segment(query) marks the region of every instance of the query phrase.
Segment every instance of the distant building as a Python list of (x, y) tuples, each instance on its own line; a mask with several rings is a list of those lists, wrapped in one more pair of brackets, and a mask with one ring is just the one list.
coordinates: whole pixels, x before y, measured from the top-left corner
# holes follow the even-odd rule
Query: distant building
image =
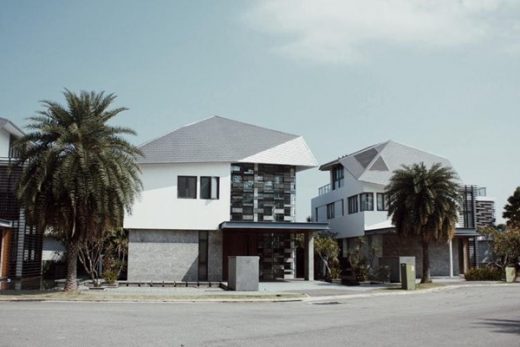
[[(358, 237), (367, 237), (369, 246), (376, 250), (375, 258), (402, 256), (416, 256), (417, 274), (422, 272), (422, 251), (418, 241), (401, 239), (395, 233), (394, 227), (389, 219), (385, 189), (394, 171), (402, 166), (422, 162), (428, 167), (436, 163), (452, 168), (448, 159), (391, 141), (387, 141), (344, 156), (320, 166), (320, 170), (330, 172), (330, 182), (319, 189), (318, 195), (311, 202), (312, 220), (316, 222), (328, 222), (331, 230), (336, 233), (341, 245), (343, 256), (347, 256), (350, 249), (356, 246)], [(475, 254), (477, 235), (477, 226), (494, 222), (494, 210), (491, 200), (479, 194), (486, 191), (473, 186), (462, 186), (461, 191), (463, 197), (455, 237), (452, 242), (430, 246), (431, 271), (432, 275), (447, 275), (463, 273), (470, 267), (477, 264)]]
[[(178, 129), (140, 146), (144, 156), (139, 162), (144, 189), (139, 200), (135, 202), (131, 213), (125, 217), (124, 228), (129, 231), (128, 281), (220, 281), (227, 278), (228, 256), (260, 256), (260, 280), (268, 280), (301, 277), (313, 280), (313, 231), (327, 229), (327, 223), (295, 223), (296, 178), (298, 172), (317, 166), (317, 162), (302, 137), (220, 117), (212, 117)], [(304, 246), (300, 258), (295, 240), (297, 234), (304, 234)]]
[(26, 224), (24, 211), (20, 207), (16, 197), (16, 186), (21, 172), (21, 168), (15, 168), (11, 166), (16, 160), (16, 152), (13, 147), (14, 141), (23, 136), (23, 132), (9, 120), (0, 117), (0, 279), (23, 279), (41, 276), (41, 264), (42, 234), (34, 228)]

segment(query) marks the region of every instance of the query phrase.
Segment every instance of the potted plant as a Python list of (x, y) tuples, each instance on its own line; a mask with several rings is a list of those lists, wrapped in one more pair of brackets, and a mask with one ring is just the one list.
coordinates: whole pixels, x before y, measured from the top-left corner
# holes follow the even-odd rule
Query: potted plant
[(513, 265), (509, 264), (511, 265), (505, 267), (505, 275), (506, 283), (511, 283), (515, 282), (516, 278), (516, 268), (514, 264)]

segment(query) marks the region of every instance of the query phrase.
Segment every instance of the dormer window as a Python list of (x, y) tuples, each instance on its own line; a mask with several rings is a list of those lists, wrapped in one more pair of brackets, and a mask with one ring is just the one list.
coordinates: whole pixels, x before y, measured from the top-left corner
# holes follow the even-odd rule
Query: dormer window
[(344, 185), (344, 169), (342, 165), (337, 165), (339, 166), (334, 167), (331, 174), (332, 176), (332, 190), (338, 189)]

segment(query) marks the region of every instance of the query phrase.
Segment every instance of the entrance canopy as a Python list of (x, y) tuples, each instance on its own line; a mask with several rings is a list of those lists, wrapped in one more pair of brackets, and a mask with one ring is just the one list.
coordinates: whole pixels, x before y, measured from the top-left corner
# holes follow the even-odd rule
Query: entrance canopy
[(0, 219), (0, 228), (10, 228), (12, 227), (12, 223), (9, 221), (2, 219)]
[(288, 222), (255, 222), (233, 221), (228, 221), (220, 224), (219, 229), (224, 231), (227, 230), (243, 230), (265, 232), (285, 232), (298, 233), (312, 231), (328, 231), (329, 229), (328, 223), (320, 223), (302, 222), (298, 223)]
[[(314, 249), (313, 232), (330, 230), (327, 223), (301, 223), (279, 222), (257, 222), (229, 221), (221, 223), (219, 229), (223, 231), (223, 279), (227, 280), (228, 270), (228, 258), (232, 256), (258, 256), (260, 260), (259, 269), (260, 280), (293, 279), (301, 276), (308, 280), (313, 280), (314, 270)], [(295, 234), (303, 234), (303, 249), (299, 258), (295, 240)]]

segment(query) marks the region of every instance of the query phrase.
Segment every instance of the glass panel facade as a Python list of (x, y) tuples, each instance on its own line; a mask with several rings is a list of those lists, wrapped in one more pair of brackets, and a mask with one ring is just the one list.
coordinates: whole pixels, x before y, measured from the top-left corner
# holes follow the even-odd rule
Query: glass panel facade
[(293, 222), (295, 213), (295, 168), (291, 166), (238, 163), (232, 164), (231, 173), (231, 220), (240, 221), (266, 221)]

